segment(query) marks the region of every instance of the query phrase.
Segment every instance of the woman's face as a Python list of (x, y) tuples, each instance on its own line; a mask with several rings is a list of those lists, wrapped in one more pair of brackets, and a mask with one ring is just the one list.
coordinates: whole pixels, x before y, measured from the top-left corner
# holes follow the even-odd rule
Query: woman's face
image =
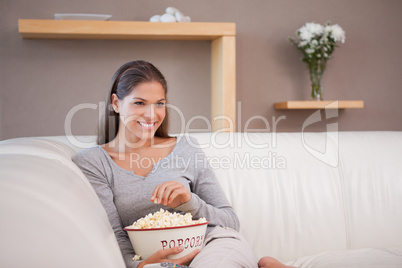
[(138, 85), (125, 97), (122, 100), (118, 100), (117, 96), (113, 94), (112, 99), (112, 103), (115, 109), (115, 111), (119, 113), (120, 121), (120, 127), (119, 131), (124, 131), (127, 140), (149, 139), (153, 137), (156, 131), (162, 123), (166, 114), (166, 99), (165, 92), (162, 85), (158, 82), (146, 82)]

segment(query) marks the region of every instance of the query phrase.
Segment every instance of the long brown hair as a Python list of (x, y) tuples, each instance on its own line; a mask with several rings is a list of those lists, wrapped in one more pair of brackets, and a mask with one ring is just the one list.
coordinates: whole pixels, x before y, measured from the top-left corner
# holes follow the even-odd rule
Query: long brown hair
[[(110, 87), (106, 99), (106, 104), (102, 112), (99, 126), (97, 144), (103, 144), (108, 143), (116, 137), (119, 127), (119, 115), (114, 110), (111, 103), (113, 94), (116, 94), (119, 100), (121, 100), (129, 94), (138, 84), (149, 82), (157, 82), (161, 84), (164, 90), (165, 98), (167, 94), (167, 83), (163, 75), (155, 66), (148, 62), (141, 60), (137, 60), (135, 61), (131, 61), (124, 64), (116, 71), (112, 78)], [(162, 123), (155, 133), (155, 136), (168, 138), (168, 113), (166, 109), (166, 114)]]

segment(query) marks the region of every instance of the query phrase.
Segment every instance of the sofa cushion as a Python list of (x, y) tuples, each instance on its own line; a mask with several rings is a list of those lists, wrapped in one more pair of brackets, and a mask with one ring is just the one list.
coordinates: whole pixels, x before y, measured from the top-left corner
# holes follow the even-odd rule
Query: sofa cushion
[(125, 267), (116, 239), (105, 212), (93, 189), (69, 167), (57, 160), (33, 155), (13, 154), (0, 154), (0, 201), (1, 221), (0, 236), (3, 242), (1, 243), (2, 267), (60, 267), (64, 268), (79, 267)]
[(383, 248), (379, 247), (377, 248), (367, 248), (350, 250), (336, 251), (329, 251), (314, 255), (306, 256), (294, 261), (288, 262), (285, 264), (301, 268), (362, 268), (360, 267), (369, 268), (397, 268), (402, 267), (402, 247)]
[(34, 155), (58, 160), (61, 162), (67, 162), (64, 160), (70, 160), (75, 153), (71, 147), (60, 142), (54, 141), (44, 138), (14, 138), (16, 139), (5, 140), (0, 142), (0, 154), (4, 155), (9, 154)]
[[(273, 256), (283, 261), (288, 261), (302, 256), (311, 255), (322, 251), (347, 249), (345, 222), (345, 215), (340, 177), (338, 168), (326, 163), (327, 160), (332, 161), (337, 157), (336, 147), (331, 142), (325, 147), (327, 135), (318, 133), (309, 134), (305, 137), (307, 145), (303, 145), (301, 133), (206, 133), (204, 134), (190, 134), (196, 137), (206, 153), (224, 191), (240, 219), (240, 231), (246, 238), (258, 258), (266, 255)], [(328, 152), (323, 159), (318, 159), (307, 151), (305, 146), (315, 147), (324, 146)]]
[(35, 156), (48, 159), (59, 162), (67, 167), (72, 171), (76, 172), (76, 177), (79, 178), (90, 187), (91, 187), (89, 183), (78, 167), (71, 161), (76, 152), (74, 148), (71, 144), (68, 144), (68, 140), (64, 137), (46, 137), (40, 138), (17, 138), (8, 140), (0, 141), (0, 156), (2, 155), (6, 156), (7, 155), (24, 156), (22, 155), (31, 156)]
[(338, 134), (340, 139), (339, 150), (340, 159), (339, 168), (342, 175), (341, 179), (344, 189), (345, 202), (347, 211), (348, 249), (394, 246), (402, 246), (402, 172), (401, 168), (402, 132), (342, 132)]

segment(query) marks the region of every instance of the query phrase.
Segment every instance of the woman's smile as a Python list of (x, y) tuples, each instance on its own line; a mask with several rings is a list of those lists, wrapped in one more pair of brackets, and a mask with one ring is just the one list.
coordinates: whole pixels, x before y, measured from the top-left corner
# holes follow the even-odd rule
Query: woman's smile
[(157, 122), (143, 122), (137, 121), (141, 126), (144, 130), (150, 130), (154, 128), (156, 126)]

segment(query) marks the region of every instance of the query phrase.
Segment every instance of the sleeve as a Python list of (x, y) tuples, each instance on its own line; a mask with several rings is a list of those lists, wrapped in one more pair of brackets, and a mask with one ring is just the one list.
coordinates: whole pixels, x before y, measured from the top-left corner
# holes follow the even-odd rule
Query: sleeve
[(209, 163), (205, 154), (201, 149), (197, 148), (190, 157), (194, 157), (193, 166), (194, 164), (194, 178), (192, 188), (192, 197), (189, 202), (183, 204), (176, 208), (186, 213), (190, 212), (195, 219), (202, 217), (205, 217), (210, 222), (208, 226), (216, 226), (229, 227), (239, 232), (240, 224), (238, 218), (226, 197), (220, 185), (212, 168)]
[(94, 189), (107, 214), (118, 243), (125, 262), (127, 267), (128, 268), (136, 268), (141, 261), (133, 261), (134, 253), (131, 243), (127, 234), (123, 229), (119, 215), (114, 203), (114, 198), (111, 183), (108, 179), (108, 176), (105, 168), (99, 156), (88, 154), (90, 153), (78, 153), (73, 159), (73, 161), (81, 170), (87, 178)]

